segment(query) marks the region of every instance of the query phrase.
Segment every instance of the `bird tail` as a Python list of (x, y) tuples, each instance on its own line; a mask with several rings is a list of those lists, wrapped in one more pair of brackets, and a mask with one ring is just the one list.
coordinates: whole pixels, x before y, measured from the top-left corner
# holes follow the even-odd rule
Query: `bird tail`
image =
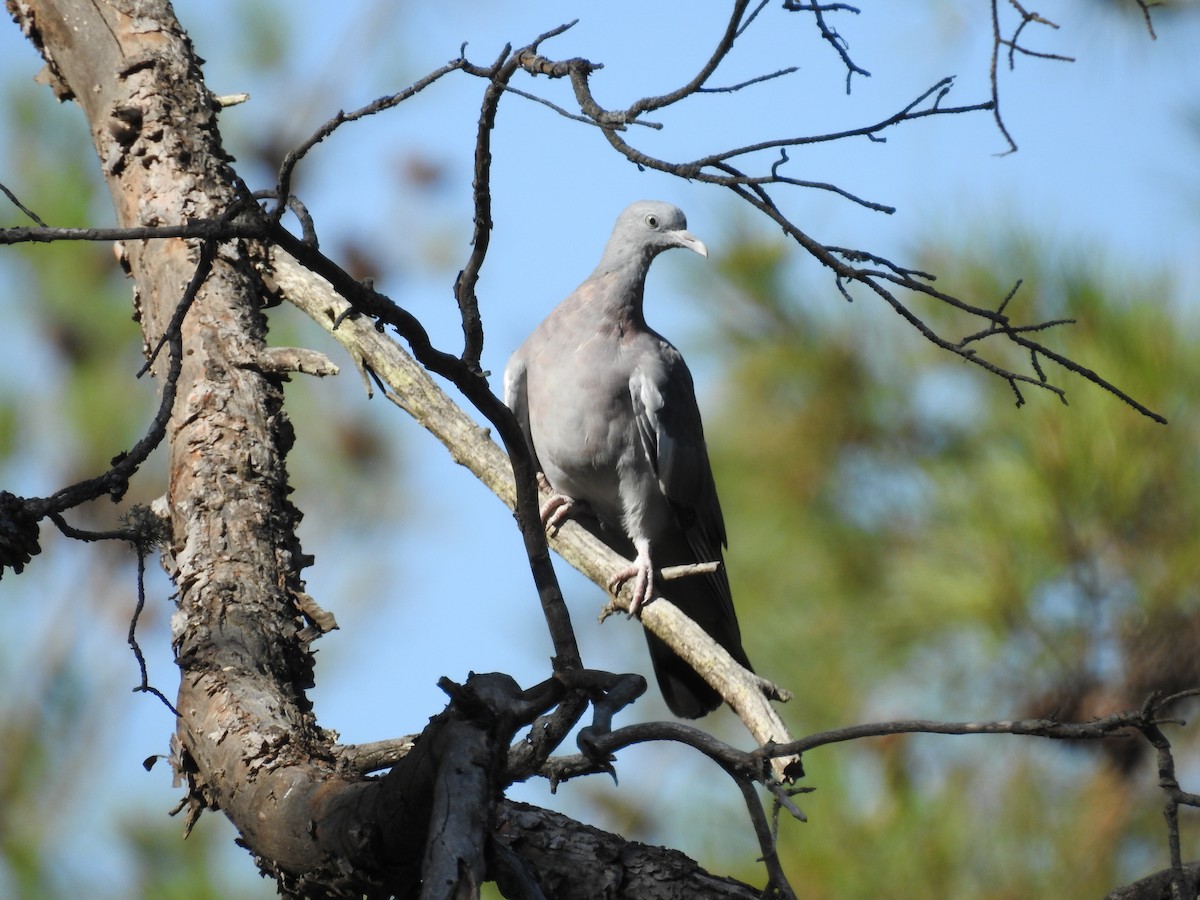
[[(670, 581), (662, 594), (699, 625), (740, 664), (748, 669), (752, 668), (741, 643), (740, 630), (733, 607), (726, 573), (723, 568), (710, 575), (692, 576)], [(717, 708), (722, 702), (721, 697), (694, 669), (651, 632), (646, 631), (649, 652), (662, 695), (672, 713), (682, 718), (695, 719), (703, 716)]]

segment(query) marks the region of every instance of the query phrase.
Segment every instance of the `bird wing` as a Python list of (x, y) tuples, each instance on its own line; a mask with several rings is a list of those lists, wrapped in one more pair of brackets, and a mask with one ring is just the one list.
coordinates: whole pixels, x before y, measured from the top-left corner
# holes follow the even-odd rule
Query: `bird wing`
[(716, 561), (727, 542), (724, 522), (716, 491), (691, 375), (678, 351), (664, 340), (655, 336), (659, 351), (633, 367), (630, 382), (630, 391), (638, 435), (644, 452), (656, 474), (660, 488), (672, 505), (698, 561)]
[(505, 368), (503, 383), (504, 402), (515, 415), (524, 434), (527, 446), (532, 455), (535, 470), (540, 472), (542, 468), (538, 458), (532, 435), (528, 403), (527, 386), (527, 367), (525, 357), (525, 347), (524, 345), (512, 354)]

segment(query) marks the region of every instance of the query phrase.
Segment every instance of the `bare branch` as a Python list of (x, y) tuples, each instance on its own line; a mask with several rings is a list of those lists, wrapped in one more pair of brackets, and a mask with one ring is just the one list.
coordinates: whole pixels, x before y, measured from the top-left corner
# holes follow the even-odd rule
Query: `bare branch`
[(454, 292), (458, 303), (464, 336), (464, 348), (460, 358), (468, 369), (479, 372), (484, 336), (475, 289), (489, 246), (492, 227), (490, 179), (491, 165), (491, 134), (500, 100), (509, 82), (526, 57), (534, 56), (542, 42), (565, 31), (573, 26), (572, 22), (541, 34), (530, 44), (514, 53), (508, 45), (489, 69), (481, 72), (469, 66), (470, 73), (487, 78), (489, 83), (484, 92), (476, 137), (472, 191), (474, 205), (473, 228), (470, 257), (454, 283)]
[(894, 264), (889, 264), (886, 271), (860, 269), (845, 264), (826, 248), (804, 233), (783, 215), (761, 186), (735, 186), (734, 191), (779, 224), (793, 239), (834, 272), (844, 296), (851, 300), (841, 281), (854, 281), (865, 285), (890, 306), (932, 343), (1009, 382), (1022, 404), (1018, 383), (1034, 385), (1065, 400), (1065, 391), (1047, 381), (1039, 368), (1035, 376), (1017, 372), (981, 356), (972, 348), (942, 337), (906, 306), (884, 283), (894, 284), (906, 290), (928, 296), (971, 315), (996, 323), (994, 334), (1003, 335), (1016, 345), (1049, 359), (1111, 393), (1141, 414), (1161, 424), (1166, 424), (1166, 419), (1131, 397), (1095, 372), (1025, 336), (1025, 332), (1037, 329), (1011, 325), (1004, 314), (975, 305), (936, 289), (926, 280)]
[(788, 11), (812, 12), (822, 37), (835, 49), (847, 69), (846, 82), (846, 93), (850, 94), (853, 75), (857, 74), (867, 77), (872, 77), (870, 72), (856, 65), (850, 58), (848, 52), (848, 44), (835, 29), (831, 29), (825, 21), (823, 13), (827, 11), (847, 11), (857, 14), (861, 13), (859, 9), (844, 3), (820, 4), (814, 0), (804, 3), (799, 0), (784, 0), (783, 8)]
[(0, 246), (24, 243), (51, 243), (63, 241), (106, 242), (151, 240), (175, 238), (207, 240), (226, 240), (261, 237), (263, 230), (261, 223), (246, 221), (228, 221), (223, 218), (211, 219), (195, 219), (176, 225), (91, 228), (49, 227), (17, 227), (0, 229)]
[[(924, 91), (919, 96), (895, 113), (873, 124), (826, 134), (768, 140), (712, 154), (680, 165), (685, 168), (700, 168), (763, 150), (832, 142), (858, 136), (877, 136), (880, 132), (904, 122), (932, 116), (961, 114), (991, 109), (990, 103), (945, 108), (938, 105), (938, 101), (953, 84), (953, 77), (946, 77)], [(926, 109), (916, 109), (919, 105), (936, 93), (935, 103)]]
[[(565, 118), (587, 125), (595, 127), (601, 127), (598, 123), (588, 117), (571, 112), (547, 99), (515, 87), (510, 84), (505, 86), (506, 91), (528, 100), (544, 105)], [(659, 124), (640, 121), (631, 123), (653, 128), (662, 128)]]
[(1017, 151), (1018, 146), (1006, 127), (1002, 116), (999, 96), (998, 65), (1000, 51), (1003, 41), (1000, 30), (999, 11), (998, 6), (999, 0), (990, 0), (992, 18), (993, 46), (990, 63), (989, 74), (993, 112), (993, 117), (998, 129), (1006, 140), (1009, 149), (1000, 155), (1004, 155)]
[(45, 222), (34, 212), (22, 203), (12, 191), (4, 184), (0, 182), (0, 191), (23, 213), (41, 227), (46, 227)]
[[(292, 178), (295, 168), (311, 149), (330, 135), (342, 125), (392, 108), (420, 92), (448, 73), (466, 67), (466, 60), (461, 56), (428, 74), (403, 91), (376, 100), (350, 113), (340, 112), (325, 123), (298, 147), (289, 152), (282, 163), (278, 174), (275, 195), (285, 201), (290, 195)], [(277, 208), (274, 217), (277, 222), (283, 211), (282, 202)]]
[(472, 188), (474, 209), (471, 251), (468, 261), (455, 280), (454, 292), (460, 311), (461, 323), (464, 335), (464, 347), (460, 358), (469, 369), (479, 371), (484, 337), (475, 289), (488, 248), (492, 229), (490, 181), (491, 159), (490, 140), (497, 110), (505, 85), (515, 72), (518, 66), (517, 57), (509, 55), (511, 47), (507, 45), (486, 75), (490, 82), (483, 95), (476, 139)]
[(1157, 36), (1152, 21), (1150, 9), (1161, 5), (1161, 3), (1147, 3), (1146, 0), (1135, 0), (1143, 15), (1144, 21), (1149, 34), (1152, 40), (1156, 40)]
[(696, 93), (731, 93), (739, 91), (746, 87), (798, 72), (800, 67), (790, 66), (725, 87), (713, 88), (704, 87), (697, 89)]
[(1001, 115), (999, 97), (999, 59), (1002, 46), (1008, 48), (1008, 66), (1011, 71), (1015, 66), (1015, 54), (1020, 53), (1025, 56), (1063, 62), (1075, 62), (1074, 58), (1064, 55), (1032, 50), (1020, 44), (1020, 39), (1026, 27), (1032, 23), (1057, 30), (1060, 26), (1037, 13), (1028, 11), (1016, 0), (1008, 0), (1009, 4), (1021, 17), (1010, 38), (1003, 36), (1000, 15), (999, 0), (990, 0), (993, 44), (989, 72), (994, 122), (1008, 145), (1008, 149), (998, 154), (1002, 156), (1016, 152), (1018, 148)]
[(645, 112), (653, 111), (674, 104), (702, 88), (712, 74), (728, 54), (739, 32), (739, 27), (750, 0), (735, 0), (726, 28), (709, 59), (695, 76), (688, 83), (669, 93), (655, 97), (647, 97), (637, 101), (625, 110), (622, 117), (624, 121), (632, 121)]
[(733, 776), (733, 780), (741, 792), (744, 804), (750, 817), (761, 852), (760, 858), (767, 868), (768, 874), (768, 883), (764, 893), (768, 896), (780, 897), (786, 900), (796, 900), (796, 895), (789, 882), (778, 855), (775, 830), (772, 828), (762, 801), (755, 789), (755, 781), (749, 778)]
[[(924, 117), (994, 109), (996, 101), (951, 109), (939, 105), (952, 83), (950, 77), (936, 83), (899, 111), (876, 125), (828, 135), (765, 141), (683, 163), (671, 163), (640, 152), (619, 135), (620, 127), (638, 106), (616, 113), (604, 109), (593, 99), (588, 78), (598, 67), (586, 60), (576, 59), (560, 64), (545, 63), (556, 75), (569, 75), (582, 112), (600, 125), (604, 136), (615, 149), (640, 167), (652, 168), (692, 180), (725, 186), (777, 222), (791, 237), (834, 272), (837, 289), (850, 301), (846, 281), (865, 284), (932, 343), (1009, 382), (1021, 404), (1020, 384), (1031, 384), (1065, 399), (1065, 392), (1047, 379), (1038, 364), (1033, 375), (1018, 372), (979, 355), (969, 344), (973, 341), (952, 341), (939, 335), (897, 297), (884, 283), (929, 296), (964, 312), (1001, 325), (972, 340), (1001, 333), (1020, 346), (1054, 360), (1067, 359), (1023, 335), (1050, 327), (1048, 323), (1010, 326), (1004, 316), (932, 288), (929, 276), (888, 262), (883, 270), (858, 268), (842, 262), (835, 254), (841, 253), (847, 259), (857, 256), (879, 263), (880, 258), (864, 251), (841, 251), (823, 247), (796, 227), (781, 211), (765, 189), (771, 183), (831, 190), (869, 208), (889, 212), (893, 209), (866, 201), (832, 185), (800, 181), (779, 175), (780, 166), (786, 162), (786, 154), (772, 166), (769, 176), (749, 176), (730, 166), (726, 160), (743, 154), (858, 135), (875, 136), (883, 129), (907, 120)], [(1090, 370), (1070, 361), (1064, 366), (1114, 394), (1142, 414), (1162, 423), (1166, 421)], [(998, 13), (993, 3), (993, 30), (999, 40)], [(917, 108), (932, 96), (932, 106)], [(688, 95), (678, 91), (668, 97)]]
[(735, 39), (743, 34), (762, 11), (768, 4), (770, 0), (760, 0), (759, 4), (742, 20), (735, 34)]

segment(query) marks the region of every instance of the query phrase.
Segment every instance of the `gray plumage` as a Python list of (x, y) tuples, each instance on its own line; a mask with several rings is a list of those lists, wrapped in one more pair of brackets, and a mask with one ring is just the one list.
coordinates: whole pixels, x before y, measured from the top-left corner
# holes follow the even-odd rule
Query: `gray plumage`
[[(543, 321), (512, 356), (504, 374), (505, 401), (519, 418), (537, 463), (556, 495), (543, 507), (543, 520), (553, 527), (577, 504), (586, 505), (610, 536), (636, 557), (633, 567), (614, 576), (614, 586), (634, 579), (634, 612), (653, 596), (654, 570), (673, 565), (720, 560), (726, 537), (690, 373), (677, 349), (647, 326), (643, 314), (644, 282), (651, 262), (661, 251), (682, 246), (707, 256), (705, 245), (687, 231), (684, 213), (668, 203), (641, 200), (621, 212), (596, 270)], [(675, 579), (657, 592), (679, 607), (748, 669), (724, 567), (714, 574)], [(668, 707), (677, 715), (694, 719), (719, 706), (720, 698), (690, 667), (653, 635), (646, 631), (655, 672)]]

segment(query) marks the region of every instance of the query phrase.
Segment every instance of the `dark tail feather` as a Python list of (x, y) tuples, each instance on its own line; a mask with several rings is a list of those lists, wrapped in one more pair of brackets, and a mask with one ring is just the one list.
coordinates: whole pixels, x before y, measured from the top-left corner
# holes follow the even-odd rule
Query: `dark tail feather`
[[(711, 576), (694, 576), (669, 583), (663, 594), (698, 624), (737, 661), (746, 668), (752, 668), (741, 643), (739, 626), (732, 607), (725, 572), (721, 571)], [(646, 635), (652, 664), (663, 696), (672, 713), (682, 718), (699, 718), (716, 709), (723, 700), (710, 685), (659, 638), (647, 631)]]

